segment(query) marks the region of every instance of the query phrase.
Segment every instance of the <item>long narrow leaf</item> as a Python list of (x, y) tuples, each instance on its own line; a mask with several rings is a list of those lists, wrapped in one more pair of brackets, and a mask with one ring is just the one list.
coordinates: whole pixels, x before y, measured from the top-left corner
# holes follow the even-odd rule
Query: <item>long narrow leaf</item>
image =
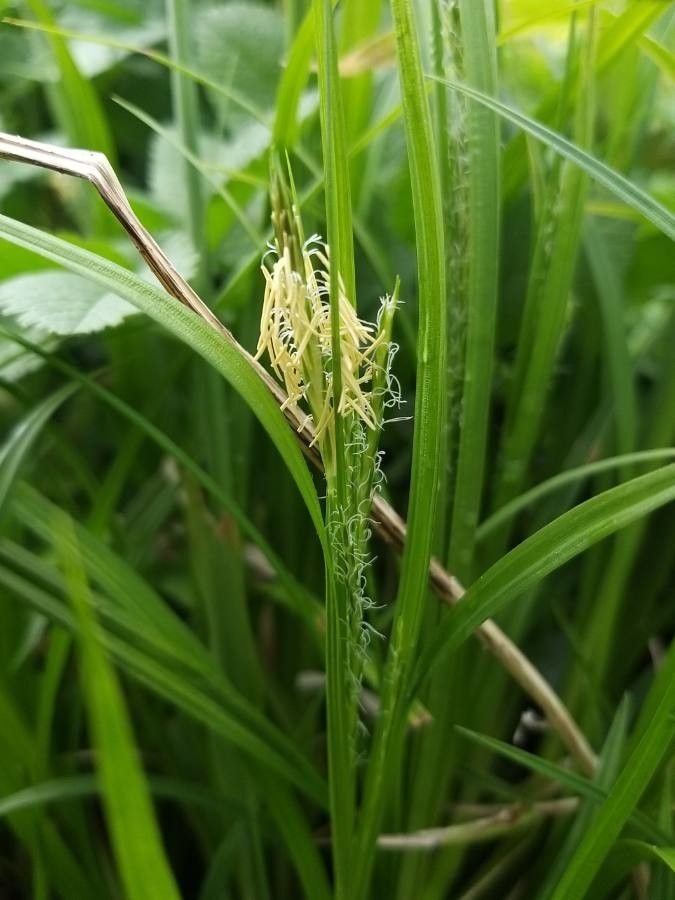
[[(626, 762), (622, 771), (598, 813), (591, 823), (557, 887), (551, 900), (564, 900), (571, 896), (582, 898), (586, 896), (595, 875), (621, 831), (625, 823), (668, 753), (675, 733), (675, 684), (672, 680), (663, 694), (650, 722)], [(665, 849), (659, 856), (673, 868), (673, 851)]]
[(523, 542), (496, 563), (471, 586), (460, 603), (439, 627), (437, 634), (420, 659), (418, 674), (425, 676), (453, 648), (461, 644), (478, 624), (502, 609), (508, 602), (538, 583), (547, 575), (600, 540), (675, 499), (675, 463), (602, 493), (567, 512)]
[(0, 236), (95, 282), (120, 295), (171, 332), (201, 355), (225, 377), (251, 408), (279, 450), (303, 497), (319, 536), (323, 540), (324, 529), (316, 491), (301, 453), (275, 402), (254, 371), (235, 349), (222, 339), (202, 320), (163, 291), (149, 284), (131, 272), (94, 254), (5, 216), (0, 216)]
[[(351, 197), (344, 117), (331, 0), (315, 0), (313, 5), (319, 73), (322, 145), (323, 149), (328, 244), (330, 248), (329, 285), (332, 384), (335, 412), (334, 443), (334, 478), (328, 478), (327, 517), (338, 519), (351, 514), (350, 491), (347, 481), (347, 426), (336, 401), (342, 395), (342, 370), (340, 288), (341, 279), (349, 302), (356, 306)], [(349, 684), (350, 635), (348, 626), (351, 598), (345, 581), (336, 575), (337, 566), (334, 558), (326, 558), (327, 583), (326, 598), (327, 620), (326, 657), (328, 739), (329, 747), (329, 781), (333, 827), (333, 852), (337, 899), (345, 898), (350, 875), (350, 861), (354, 822), (355, 787), (352, 740), (356, 715), (355, 698)]]
[[(481, 507), (492, 382), (499, 269), (500, 195), (500, 158), (498, 117), (491, 111), (473, 104), (468, 112), (469, 189), (468, 239), (467, 327), (460, 435), (448, 564), (461, 580), (467, 580), (471, 574), (476, 532)], [(491, 0), (460, 0), (465, 74), (468, 81), (484, 93), (497, 94), (497, 84), (494, 9)]]
[(69, 520), (64, 516), (52, 522), (78, 627), (83, 664), (83, 684), (92, 734), (97, 752), (98, 768), (107, 821), (126, 894), (130, 900), (178, 900), (180, 895), (166, 857), (123, 696), (113, 669), (96, 639), (88, 589), (82, 562), (73, 552), (72, 542), (61, 545), (61, 541), (70, 525)]
[(411, 670), (422, 623), (427, 587), (427, 573), (434, 535), (445, 411), (443, 393), (446, 347), (446, 311), (445, 252), (438, 163), (435, 153), (430, 113), (423, 78), (415, 17), (411, 0), (396, 0), (392, 3), (405, 122), (416, 234), (419, 292), (419, 312), (415, 412), (407, 540), (404, 552), (381, 708), (367, 773), (354, 888), (354, 899), (367, 894), (375, 841), (387, 790), (393, 775), (405, 714), (400, 699)]
[(562, 156), (571, 161), (585, 171), (612, 194), (642, 215), (671, 240), (675, 240), (675, 215), (660, 203), (627, 178), (553, 130), (494, 98), (466, 85), (429, 76), (444, 83), (496, 112), (505, 119), (530, 134)]
[(654, 449), (623, 454), (576, 467), (560, 473), (528, 490), (498, 510), (482, 523), (478, 530), (478, 539), (482, 540), (507, 519), (513, 518), (525, 509), (550, 494), (568, 485), (583, 481), (599, 473), (652, 462), (666, 461), (675, 457), (675, 448)]
[[(548, 760), (498, 739), (457, 726), (457, 731), (469, 740), (543, 777), (551, 780), (577, 795), (599, 806), (607, 797), (608, 791), (601, 786), (564, 766)], [(637, 810), (632, 814), (632, 822), (647, 839), (654, 841), (665, 840), (665, 835), (648, 816)]]
[(22, 420), (17, 424), (0, 449), (0, 514), (5, 506), (11, 488), (22, 466), (44, 426), (67, 398), (71, 396), (77, 388), (73, 385), (69, 384), (58, 390), (39, 404)]

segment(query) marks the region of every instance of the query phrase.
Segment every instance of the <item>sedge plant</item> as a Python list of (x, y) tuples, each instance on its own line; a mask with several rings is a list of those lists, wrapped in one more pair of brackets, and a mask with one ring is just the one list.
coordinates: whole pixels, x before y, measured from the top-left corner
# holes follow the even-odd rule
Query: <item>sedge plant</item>
[(674, 4), (663, 0), (577, 0), (536, 4), (523, 0), (189, 0), (32, 2), (4, 4), (0, 46), (0, 896), (44, 900), (230, 898), (333, 900), (483, 898), (672, 900), (675, 881), (673, 804), (675, 501), (672, 106)]

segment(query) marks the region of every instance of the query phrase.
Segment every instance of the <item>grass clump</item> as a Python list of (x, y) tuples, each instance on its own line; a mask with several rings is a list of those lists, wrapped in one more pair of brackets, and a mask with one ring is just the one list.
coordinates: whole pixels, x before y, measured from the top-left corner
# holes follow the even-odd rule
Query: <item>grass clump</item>
[(0, 896), (14, 898), (368, 898), (670, 899), (673, 894), (672, 742), (674, 734), (675, 416), (672, 130), (672, 2), (581, 1), (541, 8), (523, 0), (346, 0), (134, 3), (5, 4), (0, 79), (0, 419)]

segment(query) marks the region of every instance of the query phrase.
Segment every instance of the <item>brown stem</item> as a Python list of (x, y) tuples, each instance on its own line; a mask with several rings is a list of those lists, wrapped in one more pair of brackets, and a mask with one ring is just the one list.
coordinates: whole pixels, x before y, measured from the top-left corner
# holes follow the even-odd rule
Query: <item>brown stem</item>
[(568, 816), (578, 810), (579, 800), (575, 797), (567, 797), (554, 800), (537, 802), (530, 805), (516, 804), (504, 807), (489, 815), (476, 819), (443, 827), (426, 829), (410, 833), (392, 834), (382, 834), (378, 839), (378, 847), (387, 850), (432, 850), (441, 846), (470, 844), (489, 841), (511, 834), (522, 829), (536, 825), (550, 817)]

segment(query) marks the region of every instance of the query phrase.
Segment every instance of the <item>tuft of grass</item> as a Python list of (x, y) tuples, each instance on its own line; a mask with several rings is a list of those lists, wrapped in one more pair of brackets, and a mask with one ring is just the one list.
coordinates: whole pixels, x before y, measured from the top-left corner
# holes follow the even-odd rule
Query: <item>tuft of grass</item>
[(672, 801), (675, 532), (675, 379), (672, 246), (675, 230), (670, 91), (675, 4), (661, 0), (585, 0), (540, 6), (521, 0), (228, 0), (172, 0), (144, 5), (96, 0), (74, 5), (32, 0), (0, 24), (0, 754), (0, 893), (39, 900), (130, 897), (410, 899), (673, 897)]

